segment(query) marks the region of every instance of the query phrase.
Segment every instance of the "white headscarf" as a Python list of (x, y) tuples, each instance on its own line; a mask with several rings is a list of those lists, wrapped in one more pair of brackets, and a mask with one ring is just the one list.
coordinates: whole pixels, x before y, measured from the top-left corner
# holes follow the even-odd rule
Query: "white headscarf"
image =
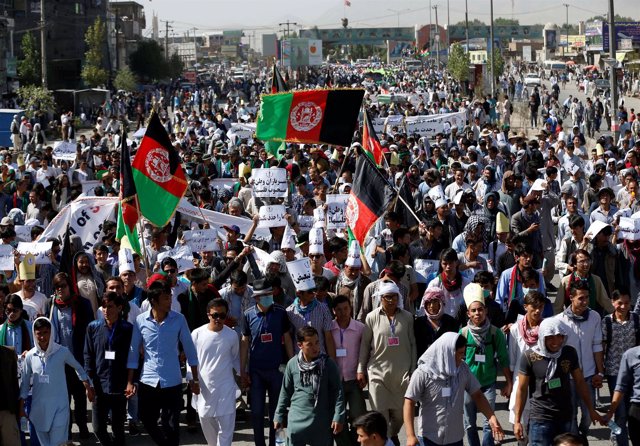
[(458, 333), (448, 332), (443, 334), (434, 342), (418, 360), (418, 367), (426, 373), (430, 379), (447, 380), (451, 389), (451, 396), (455, 397), (458, 385), (458, 376), (459, 368), (456, 364), (455, 356), (456, 350), (456, 342), (460, 336)]
[[(32, 325), (32, 331), (34, 343), (37, 350), (37, 354), (45, 359), (49, 357), (59, 350), (62, 346), (54, 341), (55, 337), (55, 330), (54, 326), (48, 318), (44, 317), (38, 317)], [(35, 327), (39, 320), (44, 320), (50, 323), (51, 331), (49, 341), (46, 351), (42, 350), (37, 341), (35, 331)]]
[[(556, 318), (547, 318), (542, 321), (539, 327), (537, 345), (533, 347), (532, 351), (550, 360), (546, 372), (545, 382), (548, 382), (552, 379), (557, 367), (557, 360), (560, 356), (562, 352), (562, 348), (567, 344), (567, 333), (566, 328), (563, 322)], [(553, 336), (558, 334), (563, 335), (564, 339), (561, 348), (556, 352), (551, 352), (546, 348), (545, 339), (548, 336)]]

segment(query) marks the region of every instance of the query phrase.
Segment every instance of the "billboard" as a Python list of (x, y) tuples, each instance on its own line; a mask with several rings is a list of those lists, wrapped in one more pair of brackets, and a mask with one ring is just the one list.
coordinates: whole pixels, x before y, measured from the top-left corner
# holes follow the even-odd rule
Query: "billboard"
[(349, 45), (358, 44), (379, 45), (388, 40), (405, 41), (411, 41), (415, 40), (415, 29), (412, 27), (401, 27), (397, 28), (346, 28), (324, 29), (302, 29), (299, 34), (301, 38), (316, 39), (321, 39), (324, 43), (335, 44), (345, 44)]
[[(625, 39), (630, 39), (633, 46), (640, 46), (640, 22), (617, 22), (615, 25), (616, 44), (615, 48), (621, 49), (621, 41)], [(603, 45), (603, 50), (608, 53), (609, 49), (609, 23), (604, 22), (602, 27)], [(625, 41), (625, 45), (629, 45)]]
[(544, 37), (545, 45), (548, 50), (555, 50), (557, 47), (557, 38), (556, 40), (557, 31), (553, 29), (547, 29), (549, 30), (544, 30)]
[(282, 40), (282, 61), (284, 66), (293, 68), (294, 69), (305, 66), (316, 66), (322, 64), (322, 40), (314, 39), (304, 39), (290, 39)]
[(276, 34), (262, 34), (262, 53), (263, 57), (277, 57), (277, 47), (278, 43)]
[(529, 45), (525, 46), (522, 46), (523, 60), (526, 62), (531, 62), (533, 61), (532, 56), (532, 47)]
[(590, 36), (588, 37), (597, 36), (602, 36), (603, 26), (603, 22), (601, 21), (594, 21), (592, 22), (586, 22), (585, 25), (585, 36)]
[[(494, 38), (497, 40), (510, 40), (511, 38), (522, 39), (541, 39), (542, 35), (543, 25), (503, 25), (494, 26)], [(490, 34), (490, 27), (487, 25), (469, 25), (469, 38), (488, 38)], [(465, 26), (453, 25), (449, 27), (451, 41), (459, 41), (465, 39)]]

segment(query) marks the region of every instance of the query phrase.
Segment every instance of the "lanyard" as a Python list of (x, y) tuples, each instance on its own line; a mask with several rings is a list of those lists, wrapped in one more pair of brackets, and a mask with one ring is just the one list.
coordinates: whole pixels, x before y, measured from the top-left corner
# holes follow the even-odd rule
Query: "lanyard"
[(46, 363), (44, 357), (45, 356), (40, 356), (38, 355), (39, 358), (42, 366), (42, 375), (46, 375)]
[(343, 348), (344, 337), (344, 333), (347, 329), (348, 327), (344, 329), (340, 328), (339, 327), (340, 335), (340, 347)]
[(109, 339), (108, 340), (109, 349), (111, 352), (112, 348), (112, 344), (113, 338), (115, 334), (117, 326), (119, 322), (119, 321), (115, 323), (113, 327), (110, 331)]
[(268, 333), (269, 323), (269, 321), (271, 314), (267, 311), (263, 317), (261, 326), (260, 333)]
[(394, 318), (393, 319), (389, 319), (389, 322), (392, 335), (393, 336), (395, 337), (395, 330), (397, 323), (394, 316)]

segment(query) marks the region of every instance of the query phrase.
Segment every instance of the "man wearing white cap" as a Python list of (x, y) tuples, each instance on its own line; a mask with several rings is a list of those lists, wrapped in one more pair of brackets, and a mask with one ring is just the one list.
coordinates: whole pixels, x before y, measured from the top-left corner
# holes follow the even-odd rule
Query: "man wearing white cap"
[(27, 254), (19, 265), (19, 281), (21, 285), (21, 290), (16, 293), (22, 300), (24, 308), (28, 315), (30, 321), (34, 321), (38, 317), (46, 314), (47, 298), (44, 294), (36, 291), (36, 268), (35, 259), (31, 254)]
[(411, 374), (415, 368), (416, 349), (413, 324), (413, 316), (408, 312), (397, 307), (400, 296), (400, 291), (394, 281), (380, 283), (377, 293), (382, 304), (367, 315), (361, 343), (357, 374), (358, 383), (363, 388), (368, 382), (371, 408), (382, 413), (389, 424), (389, 436), (395, 444), (399, 445), (398, 434), (403, 424), (403, 397), (407, 389)]
[(349, 248), (345, 264), (340, 273), (336, 282), (335, 289), (336, 295), (345, 295), (349, 297), (351, 303), (352, 313), (352, 317), (356, 318), (361, 311), (364, 300), (364, 293), (366, 288), (372, 281), (362, 273), (362, 262), (360, 257), (359, 246), (358, 242), (354, 240)]

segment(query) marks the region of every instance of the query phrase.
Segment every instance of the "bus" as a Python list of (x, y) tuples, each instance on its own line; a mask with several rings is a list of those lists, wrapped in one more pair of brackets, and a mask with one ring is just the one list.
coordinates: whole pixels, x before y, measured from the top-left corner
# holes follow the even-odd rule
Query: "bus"
[(552, 60), (547, 60), (543, 62), (543, 67), (546, 79), (550, 77), (552, 71), (559, 73), (566, 71), (566, 63), (562, 61)]

